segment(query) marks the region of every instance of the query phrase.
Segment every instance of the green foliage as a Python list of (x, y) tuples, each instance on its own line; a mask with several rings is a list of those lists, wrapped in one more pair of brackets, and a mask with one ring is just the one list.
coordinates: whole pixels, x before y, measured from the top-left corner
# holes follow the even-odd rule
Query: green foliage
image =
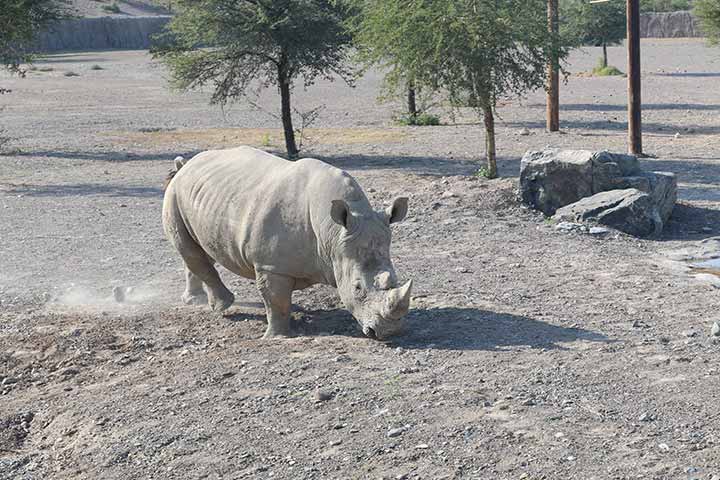
[(641, 12), (670, 12), (674, 11), (691, 10), (693, 1), (688, 0), (640, 0), (640, 8)]
[[(380, 65), (388, 71), (386, 82), (401, 88), (411, 80), (416, 87), (443, 94), (451, 105), (458, 107), (467, 104), (467, 99), (486, 120), (487, 137), (494, 137), (493, 110), (499, 98), (511, 95), (521, 95), (529, 90), (543, 87), (545, 83), (545, 68), (555, 51), (561, 58), (565, 53), (559, 46), (559, 39), (547, 33), (547, 0), (366, 0), (361, 2), (362, 12), (354, 26), (361, 59), (366, 63)], [(494, 175), (494, 143), (487, 145), (490, 174)]]
[(603, 3), (590, 4), (587, 0), (564, 0), (560, 2), (561, 18), (561, 35), (569, 44), (598, 46), (618, 44), (626, 37), (627, 22), (626, 17), (626, 6), (625, 2), (614, 0)]
[(23, 74), (21, 64), (30, 62), (34, 59), (32, 45), (36, 34), (51, 23), (67, 16), (68, 12), (65, 0), (4, 0), (0, 12), (0, 66), (4, 67), (14, 73)]
[(624, 74), (622, 71), (615, 67), (610, 65), (604, 65), (601, 59), (599, 65), (592, 70), (592, 74), (596, 76), (623, 76)]
[(720, 0), (696, 0), (695, 2), (694, 13), (700, 21), (703, 31), (708, 37), (712, 44), (720, 44)]
[(415, 115), (405, 114), (397, 118), (397, 124), (404, 126), (436, 126), (440, 125), (440, 120), (438, 116), (426, 113), (420, 113), (422, 114)]
[(483, 166), (478, 169), (475, 175), (479, 177), (489, 179), (494, 178), (494, 177), (491, 173), (490, 169), (487, 167)]
[(116, 2), (111, 3), (113, 4), (108, 5), (104, 5), (102, 6), (102, 10), (108, 13), (119, 14), (121, 13), (121, 10), (119, 6)]
[(174, 5), (176, 13), (152, 53), (169, 67), (174, 87), (185, 90), (211, 85), (213, 89), (211, 101), (222, 105), (248, 95), (251, 82), (259, 90), (272, 86), (279, 87), (281, 95), (281, 112), (288, 152), (291, 157), (297, 155), (291, 119), (290, 88), (300, 78), (306, 87), (314, 83), (317, 77), (331, 79), (337, 75), (351, 83), (354, 71), (345, 63), (352, 38), (345, 22), (353, 12), (348, 0), (178, 0)]

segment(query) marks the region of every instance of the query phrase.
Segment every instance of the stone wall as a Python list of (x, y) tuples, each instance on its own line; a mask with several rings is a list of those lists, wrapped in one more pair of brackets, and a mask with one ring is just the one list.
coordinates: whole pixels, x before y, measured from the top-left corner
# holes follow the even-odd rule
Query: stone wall
[(640, 20), (640, 25), (641, 37), (646, 38), (670, 38), (703, 37), (698, 20), (694, 17), (690, 11), (678, 11), (680, 12), (660, 13), (652, 13), (642, 14)]
[(148, 49), (151, 45), (151, 37), (162, 30), (171, 17), (167, 16), (154, 16), (152, 17), (108, 17), (73, 19), (60, 22), (38, 36), (36, 47), (38, 51), (46, 53), (62, 51), (81, 51), (115, 49)]

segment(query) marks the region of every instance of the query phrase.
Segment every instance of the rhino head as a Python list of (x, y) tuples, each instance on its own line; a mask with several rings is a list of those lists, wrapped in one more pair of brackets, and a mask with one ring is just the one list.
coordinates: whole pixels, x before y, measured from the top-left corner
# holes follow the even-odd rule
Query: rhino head
[(344, 304), (361, 326), (363, 333), (370, 338), (382, 339), (403, 332), (403, 318), (409, 310), (412, 280), (399, 287), (396, 274), (390, 256), (391, 233), (390, 224), (402, 221), (406, 216), (408, 208), (408, 198), (401, 197), (394, 200), (393, 205), (380, 213), (366, 207), (366, 203), (360, 205), (342, 200), (332, 200), (331, 213), (332, 221), (342, 226), (333, 257), (333, 266), (338, 292)]

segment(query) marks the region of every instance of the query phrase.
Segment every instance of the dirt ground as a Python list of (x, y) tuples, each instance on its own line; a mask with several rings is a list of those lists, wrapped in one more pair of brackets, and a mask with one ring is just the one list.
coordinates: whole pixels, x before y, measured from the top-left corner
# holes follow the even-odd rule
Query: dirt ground
[[(0, 163), (0, 479), (268, 479), (444, 479), (720, 479), (720, 345), (711, 340), (711, 326), (718, 316), (718, 278), (692, 274), (685, 261), (720, 253), (720, 53), (697, 40), (645, 41), (643, 45), (645, 151), (659, 157), (642, 161), (646, 168), (678, 173), (681, 199), (662, 239), (639, 240), (616, 234), (601, 237), (557, 231), (552, 223), (516, 203), (519, 159), (526, 150), (548, 147), (625, 150), (625, 79), (580, 76), (597, 62), (599, 51), (576, 52), (568, 67), (572, 74), (562, 92), (562, 134), (545, 133), (543, 92), (502, 105), (498, 130), (501, 179), (489, 181), (475, 177), (484, 141), (478, 120), (468, 111), (438, 127), (396, 127), (390, 118), (397, 105), (377, 104), (380, 76), (372, 72), (352, 89), (337, 81), (295, 91), (300, 111), (326, 104), (304, 152), (352, 172), (378, 207), (400, 194), (410, 196), (409, 220), (394, 228), (393, 255), (399, 276), (416, 281), (407, 334), (384, 344), (364, 337), (331, 288), (315, 287), (295, 294), (294, 339), (263, 342), (264, 314), (252, 282), (223, 273), (239, 301), (223, 316), (179, 303), (183, 285), (182, 264), (163, 237), (160, 219), (162, 181), (174, 158), (215, 146), (248, 143), (280, 149), (277, 120), (263, 111), (239, 104), (223, 110), (206, 105), (209, 92), (182, 94), (167, 91), (164, 71), (143, 52), (99, 52), (50, 56), (23, 80), (0, 75), (0, 83), (14, 92), (0, 97), (2, 125), (14, 142)], [(112, 300), (112, 287), (133, 287), (123, 305)], [(264, 110), (275, 111), (277, 100), (271, 91), (258, 100)], [(611, 48), (610, 63), (623, 67), (623, 49)]]

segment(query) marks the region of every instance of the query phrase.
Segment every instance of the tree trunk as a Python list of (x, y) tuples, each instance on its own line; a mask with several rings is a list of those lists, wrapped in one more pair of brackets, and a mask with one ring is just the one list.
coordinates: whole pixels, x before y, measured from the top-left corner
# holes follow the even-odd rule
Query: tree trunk
[(407, 104), (408, 112), (409, 116), (413, 119), (417, 116), (416, 93), (414, 85), (412, 82), (408, 83), (407, 100)]
[(642, 138), (641, 99), (641, 81), (640, 30), (639, 23), (640, 19), (639, 0), (627, 0), (627, 31), (628, 65), (628, 133), (629, 153), (637, 155), (643, 155)]
[(497, 178), (496, 150), (495, 143), (495, 127), (493, 110), (491, 106), (485, 105), (483, 108), (483, 114), (486, 133), (486, 146), (487, 168), (487, 178)]
[(281, 115), (288, 158), (292, 160), (297, 158), (299, 153), (297, 148), (292, 120), (291, 102), (290, 85), (290, 81), (287, 75), (287, 67), (282, 61), (278, 68), (278, 80), (281, 97)]
[(546, 114), (546, 127), (548, 131), (553, 132), (559, 131), (559, 66), (558, 51), (559, 47), (557, 39), (558, 31), (558, 0), (548, 0), (547, 4), (548, 28), (549, 33), (553, 38), (553, 51), (547, 66), (547, 91)]
[(604, 68), (608, 66), (607, 43), (606, 45), (606, 43), (604, 40), (602, 45), (603, 49), (602, 66)]

